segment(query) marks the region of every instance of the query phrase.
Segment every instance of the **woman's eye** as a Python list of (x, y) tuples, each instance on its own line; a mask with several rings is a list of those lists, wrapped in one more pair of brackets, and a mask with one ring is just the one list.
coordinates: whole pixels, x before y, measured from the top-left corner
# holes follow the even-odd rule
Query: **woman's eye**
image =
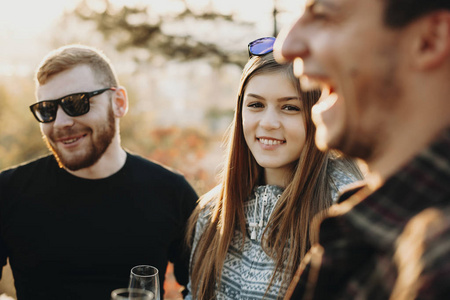
[(263, 108), (264, 106), (262, 103), (258, 102), (252, 102), (254, 103), (250, 103), (246, 106), (248, 107), (255, 108)]
[(299, 111), (301, 110), (300, 107), (293, 105), (285, 105), (281, 108), (284, 110), (289, 111)]

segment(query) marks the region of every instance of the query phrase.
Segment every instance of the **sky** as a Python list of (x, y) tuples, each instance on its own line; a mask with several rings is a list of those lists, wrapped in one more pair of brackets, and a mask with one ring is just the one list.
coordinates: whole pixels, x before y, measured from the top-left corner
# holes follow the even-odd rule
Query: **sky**
[(65, 9), (73, 8), (77, 1), (59, 0), (41, 0), (37, 1), (29, 0), (15, 0), (13, 1), (3, 1), (0, 7), (0, 42), (2, 46), (0, 49), (0, 75), (8, 75), (8, 73), (16, 73), (21, 74), (29, 71), (27, 67), (36, 55), (43, 55), (46, 51), (45, 47), (41, 47), (39, 41), (43, 39), (44, 34), (50, 30), (52, 25), (54, 26), (59, 16), (63, 13)]
[[(3, 1), (0, 5), (0, 46), (0, 75), (24, 75), (32, 71), (40, 60), (49, 50), (49, 38), (54, 27), (58, 25), (58, 20), (65, 11), (72, 11), (81, 0), (15, 0), (11, 1)], [(194, 11), (212, 7), (222, 13), (233, 13), (239, 18), (257, 23), (263, 33), (272, 27), (266, 21), (275, 1), (282, 8), (288, 8), (294, 12), (285, 14), (280, 23), (289, 23), (300, 11), (303, 0), (185, 0)], [(180, 3), (176, 0), (108, 0), (117, 6), (137, 4), (151, 5), (152, 9), (163, 12), (172, 8)], [(101, 10), (101, 1), (89, 0), (89, 3), (99, 3), (97, 8)]]

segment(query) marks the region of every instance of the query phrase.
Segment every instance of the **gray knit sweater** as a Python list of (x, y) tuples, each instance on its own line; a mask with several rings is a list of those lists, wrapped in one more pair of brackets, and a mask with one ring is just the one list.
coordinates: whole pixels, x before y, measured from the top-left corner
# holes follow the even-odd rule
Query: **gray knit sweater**
[[(225, 299), (240, 299), (244, 300), (269, 299), (282, 299), (287, 289), (287, 285), (282, 283), (281, 278), (276, 278), (272, 284), (269, 290), (267, 290), (268, 285), (273, 275), (275, 267), (275, 263), (263, 250), (261, 244), (263, 233), (276, 204), (283, 191), (281, 187), (270, 185), (264, 185), (255, 187), (252, 194), (249, 199), (244, 205), (244, 209), (246, 221), (246, 236), (244, 246), (241, 250), (243, 237), (240, 231), (236, 230), (224, 262), (221, 281), (216, 287), (216, 299), (220, 300)], [(356, 178), (341, 171), (335, 168), (328, 168), (332, 175), (333, 183), (331, 186), (333, 200), (335, 201), (339, 191), (344, 186), (355, 181)], [(205, 208), (200, 214), (196, 226), (196, 231), (193, 246), (194, 251), (200, 237), (204, 230), (210, 217), (211, 212), (210, 208)], [(192, 300), (192, 295), (189, 293), (185, 299)], [(191, 288), (189, 282), (188, 289)]]

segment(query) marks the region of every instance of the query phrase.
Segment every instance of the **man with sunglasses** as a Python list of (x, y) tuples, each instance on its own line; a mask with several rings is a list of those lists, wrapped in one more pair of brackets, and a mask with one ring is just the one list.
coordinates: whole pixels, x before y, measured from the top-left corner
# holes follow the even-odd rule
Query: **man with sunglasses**
[(175, 275), (181, 285), (187, 285), (189, 255), (184, 250), (184, 235), (186, 222), (194, 207), (197, 199), (196, 193), (183, 177), (141, 157), (127, 152), (121, 146), (119, 132), (119, 120), (127, 113), (128, 103), (126, 90), (119, 85), (109, 60), (100, 52), (92, 48), (83, 46), (66, 46), (52, 52), (41, 62), (36, 75), (36, 88), (37, 102), (29, 107), (40, 125), (44, 140), (53, 154), (0, 173), (0, 273), (8, 257), (13, 272), (18, 299), (109, 299), (112, 290), (127, 286), (131, 267), (142, 264), (153, 265), (159, 269), (161, 287), (163, 287), (165, 270), (169, 261), (173, 262)]
[(330, 209), (328, 217), (317, 223), (320, 243), (314, 246), (303, 261), (286, 299), (450, 299), (450, 59), (450, 0), (383, 0), (317, 0), (308, 2), (305, 12), (292, 27), (282, 33), (275, 44), (276, 54), (280, 60), (293, 60), (303, 88), (320, 85), (324, 91), (320, 101), (313, 109), (313, 119), (317, 127), (316, 142), (320, 148), (335, 148), (349, 155), (363, 159), (368, 167), (367, 184), (344, 193), (336, 206)]

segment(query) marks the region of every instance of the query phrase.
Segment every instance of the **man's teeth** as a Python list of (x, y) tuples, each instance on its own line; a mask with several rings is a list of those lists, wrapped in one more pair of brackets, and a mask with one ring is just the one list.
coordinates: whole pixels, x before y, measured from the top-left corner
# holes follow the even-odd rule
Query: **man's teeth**
[(80, 139), (78, 138), (71, 138), (73, 139), (64, 140), (63, 143), (65, 144), (69, 144), (77, 141), (78, 140)]
[(278, 145), (283, 143), (284, 142), (279, 140), (265, 139), (259, 139), (260, 142), (266, 145)]
[(293, 66), (295, 76), (299, 77), (303, 75), (304, 69), (304, 63), (302, 59), (298, 57), (294, 59)]
[(328, 94), (322, 93), (320, 100), (319, 99), (318, 103), (313, 106), (313, 110), (323, 111), (328, 109), (335, 104), (338, 98), (338, 95), (335, 93), (330, 93)]

